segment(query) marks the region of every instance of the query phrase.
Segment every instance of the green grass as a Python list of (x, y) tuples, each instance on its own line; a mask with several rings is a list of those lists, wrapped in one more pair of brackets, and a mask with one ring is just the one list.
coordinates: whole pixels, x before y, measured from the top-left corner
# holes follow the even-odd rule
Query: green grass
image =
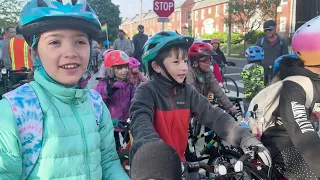
[[(231, 44), (231, 54), (238, 55), (243, 57), (244, 45), (245, 44)], [(222, 51), (227, 52), (227, 44), (221, 44), (220, 48), (221, 48)], [(246, 44), (246, 50), (249, 47), (255, 45), (253, 44)]]

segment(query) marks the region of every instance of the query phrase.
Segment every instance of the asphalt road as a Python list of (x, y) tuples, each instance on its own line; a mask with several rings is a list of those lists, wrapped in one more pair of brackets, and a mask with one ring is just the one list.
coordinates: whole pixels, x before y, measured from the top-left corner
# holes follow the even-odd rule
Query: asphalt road
[[(239, 91), (239, 97), (243, 97), (244, 89), (243, 82), (241, 77), (240, 74), (247, 63), (248, 62), (244, 59), (228, 57), (227, 60), (233, 62), (237, 64), (235, 65), (237, 66), (233, 67), (232, 66), (226, 67), (226, 71), (225, 76), (234, 80), (238, 87)], [(234, 85), (228, 81), (227, 82), (228, 86), (231, 92), (229, 93), (225, 93), (229, 96), (235, 97), (236, 95), (236, 89)]]

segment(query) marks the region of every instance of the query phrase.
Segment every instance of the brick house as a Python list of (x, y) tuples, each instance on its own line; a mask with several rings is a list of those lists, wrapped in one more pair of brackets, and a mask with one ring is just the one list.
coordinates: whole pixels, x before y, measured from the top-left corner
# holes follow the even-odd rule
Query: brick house
[(227, 30), (226, 26), (224, 26), (224, 21), (223, 21), (227, 6), (226, 7), (226, 2), (228, 2), (228, 0), (203, 0), (198, 2), (197, 2), (193, 8), (192, 9), (192, 31), (194, 36), (198, 37), (202, 34), (211, 34), (215, 32), (226, 32)]
[[(187, 27), (192, 25), (191, 12), (191, 10), (194, 5), (194, 0), (185, 0), (178, 4), (177, 3), (174, 11), (169, 18), (169, 23), (165, 23), (165, 30), (169, 30), (176, 31), (180, 33), (185, 34), (187, 35), (188, 33)], [(129, 37), (133, 37), (133, 35), (137, 33), (137, 27), (139, 24), (143, 24), (145, 27), (145, 33), (148, 35), (152, 35), (162, 30), (162, 24), (157, 21), (158, 17), (154, 11), (153, 10), (149, 10), (148, 12), (143, 14), (143, 18), (141, 23), (139, 14), (136, 15), (132, 18), (128, 18), (124, 19), (122, 23), (120, 28), (124, 30), (128, 35)]]
[[(202, 34), (211, 34), (215, 32), (228, 32), (227, 24), (224, 23), (224, 18), (227, 14), (228, 4), (227, 5), (228, 0), (203, 0), (195, 2), (192, 0), (184, 0), (184, 1), (176, 5), (175, 11), (169, 18), (170, 22), (165, 24), (165, 30), (172, 30), (188, 36), (188, 30), (191, 30), (192, 34), (196, 37)], [(277, 31), (280, 36), (287, 38), (296, 30), (295, 22), (298, 17), (295, 12), (299, 10), (297, 7), (297, 0), (281, 0), (281, 3), (277, 10)], [(143, 17), (142, 23), (145, 27), (145, 34), (152, 35), (162, 30), (162, 24), (157, 22), (157, 15), (151, 10), (144, 14)], [(125, 19), (121, 25), (121, 27), (131, 38), (137, 31), (137, 27), (140, 23), (140, 15), (136, 15), (135, 17)], [(236, 25), (232, 25), (231, 30), (234, 32), (242, 33), (240, 28)], [(271, 19), (275, 19), (275, 15), (272, 15)]]

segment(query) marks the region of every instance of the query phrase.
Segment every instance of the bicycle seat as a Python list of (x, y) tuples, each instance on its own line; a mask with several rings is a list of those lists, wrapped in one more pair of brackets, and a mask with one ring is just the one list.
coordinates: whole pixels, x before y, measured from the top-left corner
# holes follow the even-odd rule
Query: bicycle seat
[(243, 101), (243, 98), (237, 97), (228, 97), (230, 101), (236, 102), (237, 100), (237, 102), (242, 101)]

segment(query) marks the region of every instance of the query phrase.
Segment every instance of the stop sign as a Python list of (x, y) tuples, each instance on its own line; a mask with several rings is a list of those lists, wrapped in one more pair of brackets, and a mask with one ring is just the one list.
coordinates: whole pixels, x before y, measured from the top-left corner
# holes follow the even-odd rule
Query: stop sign
[(153, 9), (154, 11), (158, 16), (162, 18), (166, 18), (170, 16), (174, 11), (174, 1), (172, 0), (154, 0), (154, 4)]

